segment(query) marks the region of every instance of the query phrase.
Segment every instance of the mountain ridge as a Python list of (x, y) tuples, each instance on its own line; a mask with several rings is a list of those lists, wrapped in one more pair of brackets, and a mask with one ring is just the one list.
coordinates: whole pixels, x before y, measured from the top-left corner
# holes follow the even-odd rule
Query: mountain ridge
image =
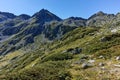
[[(27, 14), (22, 14), (18, 16), (14, 16), (14, 18), (10, 20), (6, 20), (0, 23), (1, 27), (0, 31), (1, 33), (1, 41), (9, 43), (8, 45), (2, 44), (1, 45), (1, 46), (5, 45), (7, 47), (12, 47), (9, 45), (14, 45), (14, 49), (12, 48), (6, 52), (4, 53), (5, 50), (4, 49), (0, 51), (1, 54), (5, 54), (9, 52), (9, 51), (13, 51), (22, 47), (19, 46), (23, 45), (25, 46), (29, 44), (30, 43), (34, 43), (34, 38), (39, 35), (43, 35), (45, 40), (46, 37), (47, 41), (51, 41), (55, 39), (59, 39), (66, 33), (78, 27), (85, 27), (89, 26), (100, 27), (111, 22), (114, 18), (116, 20), (115, 23), (116, 25), (117, 18), (119, 18), (118, 13), (117, 15), (109, 14), (101, 12), (101, 11), (91, 16), (90, 18), (86, 19), (79, 17), (70, 17), (66, 19), (62, 19), (58, 17), (54, 14), (45, 9), (41, 9), (40, 11), (36, 13), (32, 16), (26, 15)], [(4, 13), (8, 15), (15, 15), (11, 13), (2, 12), (0, 13)], [(10, 38), (12, 39), (9, 39)]]
[[(86, 19), (79, 17), (70, 17), (66, 19), (62, 19), (47, 10), (43, 9), (31, 16), (24, 14), (22, 14), (18, 16), (8, 18), (6, 17), (9, 13), (5, 16), (6, 15), (2, 15), (0, 25), (0, 80), (87, 80), (85, 79), (92, 80), (107, 80), (105, 79), (114, 80), (118, 80), (120, 79), (119, 74), (119, 68), (115, 65), (119, 66), (120, 44), (120, 15), (119, 13), (115, 15), (113, 14), (108, 14), (100, 11), (100, 12), (93, 14), (90, 18)], [(117, 75), (116, 73), (117, 70)]]

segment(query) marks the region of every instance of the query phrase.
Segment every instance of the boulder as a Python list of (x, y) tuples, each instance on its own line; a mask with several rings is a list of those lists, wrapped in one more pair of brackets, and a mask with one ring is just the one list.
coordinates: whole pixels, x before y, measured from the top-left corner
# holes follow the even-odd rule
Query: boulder
[(88, 64), (87, 63), (83, 63), (82, 66), (83, 70), (84, 69), (88, 68)]
[(67, 52), (71, 52), (75, 49), (72, 48), (70, 48), (65, 51)]
[(85, 55), (80, 58), (81, 59), (88, 59), (89, 57)]
[(100, 62), (99, 65), (101, 67), (105, 65), (104, 63)]
[(74, 64), (83, 64), (86, 60), (85, 59), (81, 59), (81, 60), (74, 62)]
[(70, 48), (65, 51), (68, 52), (69, 52), (73, 54), (80, 54), (82, 52), (82, 48), (77, 47), (75, 48)]
[(106, 42), (108, 40), (104, 37), (103, 37), (99, 40), (102, 42)]
[(86, 69), (92, 66), (91, 64), (87, 63), (83, 63), (81, 67), (83, 68), (81, 69)]
[(94, 60), (88, 60), (89, 63), (94, 63), (96, 61)]
[(104, 59), (104, 57), (105, 56), (101, 55), (100, 54), (99, 59)]
[(82, 51), (82, 49), (77, 47), (76, 47), (73, 52), (73, 54), (80, 54)]
[(117, 55), (116, 60), (120, 60), (120, 56), (118, 56)]

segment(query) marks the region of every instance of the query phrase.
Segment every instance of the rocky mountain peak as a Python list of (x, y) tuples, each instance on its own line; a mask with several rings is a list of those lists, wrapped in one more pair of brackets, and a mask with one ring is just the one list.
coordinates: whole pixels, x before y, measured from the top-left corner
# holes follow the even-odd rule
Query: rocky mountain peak
[(0, 15), (6, 16), (7, 18), (11, 18), (12, 19), (16, 17), (14, 14), (6, 12), (0, 12)]
[(50, 12), (46, 9), (42, 9), (38, 12), (44, 13), (48, 12), (48, 13)]
[(107, 14), (101, 11), (100, 11), (96, 13), (92, 15), (92, 16), (88, 18), (88, 20), (93, 19), (93, 18), (102, 16), (107, 15)]
[(101, 11), (100, 11), (96, 13), (97, 16), (101, 16), (107, 14)]
[(59, 21), (63, 20), (54, 14), (45, 9), (43, 9), (33, 15), (32, 17), (37, 19), (38, 21), (47, 22), (55, 20), (58, 21)]
[(120, 12), (115, 15), (118, 17), (120, 16)]
[(70, 17), (66, 19), (63, 21), (64, 26), (65, 25), (76, 26), (85, 26), (87, 19), (86, 19), (79, 17)]
[(4, 21), (8, 19), (12, 19), (16, 17), (14, 14), (6, 12), (0, 12), (0, 22)]
[(70, 17), (67, 19), (78, 20), (86, 20), (86, 19), (79, 17)]
[(17, 17), (17, 18), (24, 19), (22, 20), (26, 20), (30, 18), (31, 18), (31, 16), (24, 14), (22, 14)]

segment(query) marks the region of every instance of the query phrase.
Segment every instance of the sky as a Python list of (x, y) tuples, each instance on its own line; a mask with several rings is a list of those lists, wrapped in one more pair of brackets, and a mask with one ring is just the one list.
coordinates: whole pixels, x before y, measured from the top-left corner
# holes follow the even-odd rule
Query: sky
[(89, 18), (90, 16), (99, 11), (102, 11), (106, 13), (112, 13), (117, 14), (115, 13), (120, 12), (120, 0), (0, 0), (0, 11), (4, 12), (8, 12), (13, 13), (16, 15), (25, 14), (32, 15), (37, 12), (44, 8), (45, 9), (46, 9), (60, 17), (64, 19), (72, 16), (77, 17)]

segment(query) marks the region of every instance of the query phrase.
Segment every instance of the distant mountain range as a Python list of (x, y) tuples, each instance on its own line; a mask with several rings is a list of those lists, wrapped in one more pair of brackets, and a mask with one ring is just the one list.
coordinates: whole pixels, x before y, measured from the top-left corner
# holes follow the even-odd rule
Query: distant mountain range
[[(66, 33), (78, 27), (88, 27), (86, 26), (100, 27), (106, 24), (106, 23), (111, 24), (112, 24), (111, 26), (119, 22), (120, 18), (120, 14), (119, 13), (116, 15), (112, 14), (108, 14), (101, 12), (101, 11), (91, 16), (90, 18), (86, 19), (79, 17), (71, 17), (66, 19), (62, 19), (57, 16), (54, 14), (48, 11), (48, 10), (43, 9), (41, 10), (33, 15), (34, 16), (25, 15), (27, 14), (22, 14), (18, 16), (15, 15), (11, 13), (4, 12), (0, 12), (0, 46), (1, 49), (0, 54), (5, 54), (11, 51), (13, 51), (21, 48), (22, 47), (21, 45), (25, 46), (30, 43), (32, 43), (34, 42), (34, 38), (39, 35), (43, 35), (46, 39), (51, 41), (55, 39), (59, 39)], [(7, 45), (6, 43), (7, 41)]]

